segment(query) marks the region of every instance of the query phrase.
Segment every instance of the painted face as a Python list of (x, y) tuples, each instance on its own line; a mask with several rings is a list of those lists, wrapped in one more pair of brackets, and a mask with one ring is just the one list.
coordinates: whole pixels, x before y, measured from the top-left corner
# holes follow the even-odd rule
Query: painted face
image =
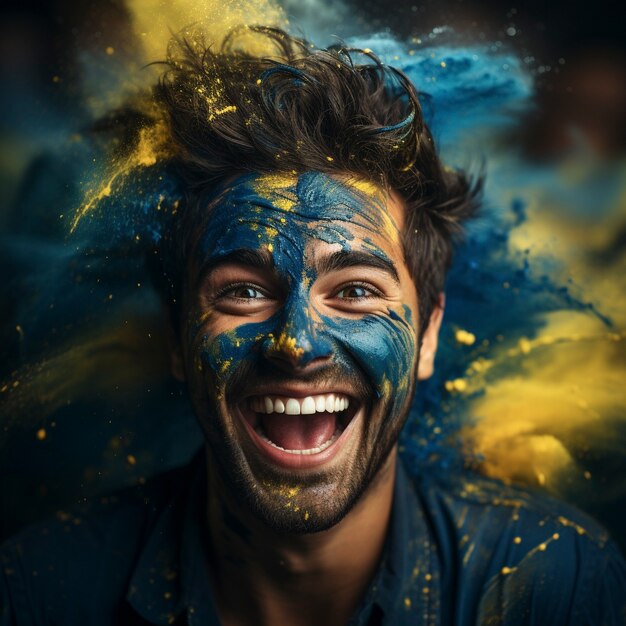
[(193, 254), (187, 301), (189, 314), (184, 330), (183, 350), (192, 402), (206, 435), (211, 457), (227, 488), (244, 497), (256, 514), (276, 528), (305, 532), (328, 528), (344, 516), (373, 478), (393, 448), (407, 412), (414, 387), (418, 347), (417, 294), (404, 260), (400, 236), (404, 208), (374, 185), (311, 172), (295, 176), (278, 174), (242, 176), (227, 186), (211, 204), (208, 220)]

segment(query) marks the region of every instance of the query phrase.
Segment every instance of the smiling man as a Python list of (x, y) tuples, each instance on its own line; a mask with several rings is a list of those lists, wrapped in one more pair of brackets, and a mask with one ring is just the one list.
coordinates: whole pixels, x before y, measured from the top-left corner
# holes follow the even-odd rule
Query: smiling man
[(169, 71), (158, 86), (138, 134), (157, 129), (171, 156), (170, 169), (186, 189), (184, 202), (172, 215), (156, 253), (156, 277), (170, 312), (172, 374), (184, 383), (205, 436), (205, 447), (190, 466), (19, 534), (1, 550), (0, 624), (126, 625), (171, 624), (242, 626), (249, 625), (559, 625), (626, 624), (626, 568), (606, 533), (580, 513), (560, 503), (475, 477), (424, 473), (411, 480), (398, 456), (397, 442), (419, 380), (431, 376), (443, 310), (443, 286), (454, 234), (474, 209), (476, 193), (462, 173), (443, 168), (422, 118), (415, 89), (402, 74), (381, 64), (369, 51), (317, 50), (278, 31), (257, 28), (257, 36), (273, 41), (277, 52), (271, 60), (243, 54), (230, 39), (220, 53), (186, 43), (172, 48)]
[[(230, 492), (240, 493), (255, 514), (271, 526), (289, 532), (325, 531), (343, 518), (386, 464), (389, 494), (393, 483), (394, 448), (414, 390), (418, 367), (417, 290), (406, 265), (401, 240), (404, 205), (375, 185), (312, 171), (299, 174), (255, 174), (238, 177), (226, 184), (209, 203), (208, 219), (192, 252), (193, 268), (184, 301), (188, 316), (182, 327), (183, 351), (177, 359), (176, 374), (186, 380), (215, 465), (209, 476), (220, 476)], [(441, 310), (437, 309), (426, 331), (425, 360), (432, 360)]]

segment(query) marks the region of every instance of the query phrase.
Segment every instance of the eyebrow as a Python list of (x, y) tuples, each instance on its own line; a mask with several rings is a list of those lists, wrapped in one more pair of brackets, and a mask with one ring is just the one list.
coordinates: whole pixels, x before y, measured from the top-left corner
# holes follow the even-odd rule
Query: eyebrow
[[(360, 251), (345, 251), (341, 250), (316, 260), (315, 267), (317, 273), (322, 274), (354, 267), (368, 267), (386, 272), (396, 283), (400, 283), (399, 275), (395, 266), (391, 261), (373, 254)], [(257, 269), (274, 272), (276, 268), (271, 254), (268, 250), (238, 249), (231, 252), (210, 258), (203, 267), (201, 273), (205, 277), (219, 267), (228, 264), (240, 264)]]
[(264, 270), (275, 271), (275, 265), (271, 254), (267, 249), (259, 250), (241, 248), (224, 254), (220, 254), (209, 258), (207, 262), (203, 264), (201, 274), (205, 277), (220, 266), (231, 264), (240, 264), (257, 269)]
[(379, 256), (373, 254), (360, 251), (339, 251), (324, 257), (317, 260), (315, 264), (318, 274), (322, 274), (352, 267), (368, 267), (381, 270), (390, 275), (396, 283), (400, 283), (399, 275), (395, 266), (391, 261)]

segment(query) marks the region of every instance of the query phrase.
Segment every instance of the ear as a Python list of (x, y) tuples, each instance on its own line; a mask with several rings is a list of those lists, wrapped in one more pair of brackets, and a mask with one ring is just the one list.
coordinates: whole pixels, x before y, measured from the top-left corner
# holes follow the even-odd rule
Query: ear
[(170, 372), (175, 379), (180, 382), (184, 382), (185, 380), (184, 360), (180, 342), (177, 335), (171, 327), (167, 330), (167, 340), (170, 364)]
[(424, 380), (430, 377), (434, 370), (434, 362), (438, 344), (438, 337), (443, 317), (445, 302), (445, 295), (441, 293), (431, 313), (429, 322), (421, 338), (421, 345), (419, 359), (417, 378), (419, 380)]

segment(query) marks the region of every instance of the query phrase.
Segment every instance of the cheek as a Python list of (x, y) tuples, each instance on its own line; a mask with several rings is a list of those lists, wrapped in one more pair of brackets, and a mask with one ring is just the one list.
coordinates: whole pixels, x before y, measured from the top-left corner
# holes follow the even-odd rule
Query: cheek
[(323, 320), (335, 340), (359, 365), (364, 370), (373, 386), (378, 397), (392, 396), (392, 405), (402, 407), (412, 387), (412, 382), (415, 374), (417, 341), (409, 307), (405, 306), (401, 315), (390, 309), (386, 315), (376, 314), (367, 316), (358, 320), (331, 318)]
[(230, 378), (246, 361), (251, 362), (257, 358), (258, 348), (263, 338), (270, 332), (274, 324), (269, 320), (265, 322), (244, 324), (235, 328), (215, 335), (204, 332), (198, 334), (192, 344), (194, 365), (202, 374), (205, 381), (218, 397), (221, 397)]

